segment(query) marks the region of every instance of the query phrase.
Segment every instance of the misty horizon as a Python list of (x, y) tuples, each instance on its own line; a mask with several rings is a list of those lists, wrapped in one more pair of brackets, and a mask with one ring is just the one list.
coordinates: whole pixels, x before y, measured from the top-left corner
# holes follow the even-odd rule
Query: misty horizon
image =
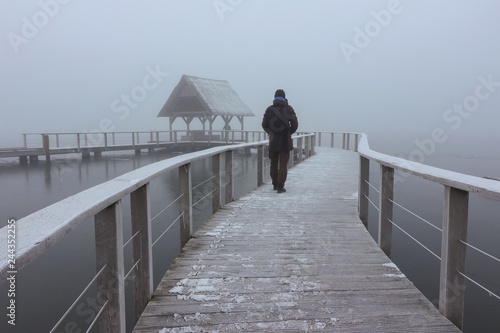
[[(168, 130), (168, 118), (157, 118), (158, 113), (183, 74), (227, 81), (256, 116), (245, 120), (245, 130), (259, 130), (264, 110), (271, 102), (275, 89), (284, 89), (299, 118), (299, 131), (346, 131), (367, 133), (373, 149), (391, 152), (409, 153), (423, 142), (433, 140), (440, 152), (461, 151), (467, 154), (500, 144), (497, 128), (500, 118), (500, 67), (500, 23), (497, 19), (500, 3), (488, 0), (467, 3), (396, 0), (352, 3), (348, 1), (204, 1), (142, 3), (129, 1), (85, 2), (62, 0), (42, 0), (3, 4), (2, 15), (2, 86), (0, 134), (0, 147), (22, 145), (21, 133), (62, 132), (90, 132), (101, 127), (103, 120), (108, 121), (116, 131)], [(178, 120), (174, 125), (178, 130), (186, 128)]]

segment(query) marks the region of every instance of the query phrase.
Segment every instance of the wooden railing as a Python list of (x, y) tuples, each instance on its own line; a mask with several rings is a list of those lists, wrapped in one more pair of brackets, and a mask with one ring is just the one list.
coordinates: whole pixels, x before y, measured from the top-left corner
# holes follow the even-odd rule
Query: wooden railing
[[(97, 274), (94, 279), (105, 291), (111, 281), (116, 281), (116, 290), (105, 295), (98, 320), (102, 332), (125, 332), (123, 240), (121, 208), (123, 198), (130, 194), (132, 228), (134, 292), (136, 316), (141, 313), (151, 296), (153, 290), (150, 196), (150, 182), (168, 171), (177, 169), (179, 174), (180, 240), (184, 245), (193, 233), (191, 165), (194, 161), (211, 158), (212, 169), (211, 186), (212, 212), (218, 210), (223, 204), (233, 200), (234, 176), (232, 172), (234, 152), (239, 149), (257, 149), (257, 182), (260, 186), (264, 181), (264, 151), (267, 141), (254, 142), (213, 148), (172, 158), (143, 167), (54, 204), (18, 221), (16, 225), (17, 233), (24, 236), (18, 238), (16, 253), (16, 268), (21, 269), (62, 239), (80, 223), (89, 218), (94, 218), (97, 265)], [(359, 205), (359, 217), (367, 227), (368, 221), (369, 191), (369, 172), (370, 160), (381, 165), (378, 224), (378, 244), (387, 255), (391, 256), (392, 221), (394, 197), (394, 170), (407, 173), (444, 185), (445, 195), (442, 236), (439, 310), (460, 328), (463, 320), (464, 287), (465, 279), (472, 280), (464, 274), (467, 243), (468, 193), (474, 193), (500, 200), (500, 182), (471, 176), (432, 167), (372, 151), (365, 135), (358, 133), (333, 133), (319, 132), (314, 134), (301, 134), (294, 136), (296, 149), (294, 158), (290, 158), (290, 166), (314, 154), (314, 147), (326, 142), (328, 146), (358, 151), (360, 156)], [(7, 277), (9, 258), (5, 252), (0, 257), (0, 280)], [(7, 227), (0, 229), (0, 243), (7, 244), (8, 230)], [(222, 186), (226, 186), (225, 196), (221, 198)], [(225, 164), (221, 165), (221, 155), (225, 155)], [(222, 173), (227, 184), (222, 185)]]
[[(234, 175), (233, 170), (233, 155), (236, 150), (257, 148), (257, 186), (264, 184), (264, 151), (268, 141), (257, 142), (222, 146), (179, 156), (145, 166), (67, 198), (17, 221), (15, 227), (18, 235), (15, 252), (15, 270), (20, 270), (61, 240), (82, 222), (90, 218), (94, 218), (97, 273), (91, 283), (96, 283), (99, 291), (100, 310), (91, 326), (97, 323), (100, 331), (104, 333), (125, 332), (125, 291), (124, 280), (127, 275), (124, 270), (122, 204), (124, 197), (130, 194), (130, 205), (132, 232), (131, 242), (133, 247), (133, 275), (135, 310), (136, 318), (140, 315), (151, 297), (153, 290), (153, 277), (150, 182), (171, 170), (178, 169), (179, 179), (179, 195), (177, 200), (180, 210), (179, 220), (181, 245), (185, 244), (193, 234), (193, 188), (191, 171), (193, 162), (205, 159), (211, 159), (212, 170), (211, 185), (211, 192), (207, 194), (212, 200), (212, 212), (218, 211), (222, 204), (233, 200)], [(314, 154), (315, 134), (302, 134), (293, 136), (297, 154), (290, 159), (292, 165)], [(0, 255), (0, 280), (5, 281), (11, 270), (9, 254), (4, 251)], [(0, 229), (0, 244), (6, 244), (9, 237), (8, 226)], [(55, 332), (71, 309), (71, 307), (51, 331)], [(225, 197), (221, 198), (222, 186), (225, 186)], [(225, 155), (225, 164), (221, 165), (221, 155)]]
[(200, 130), (175, 130), (171, 131), (149, 131), (93, 132), (63, 132), (31, 133), (22, 133), (24, 148), (42, 148), (44, 149), (65, 148), (69, 147), (78, 149), (96, 147), (109, 148), (122, 145), (134, 146), (144, 144), (157, 144), (169, 142), (171, 143), (204, 141), (207, 142), (220, 142), (233, 143), (262, 141), (265, 137), (266, 133), (262, 131), (214, 130), (210, 131)]
[(390, 257), (393, 221), (394, 187), (394, 174), (395, 170), (422, 178), (443, 185), (444, 189), (444, 207), (443, 211), (439, 297), (439, 311), (458, 327), (462, 329), (464, 307), (465, 279), (479, 286), (491, 295), (498, 296), (476, 282), (470, 277), (465, 274), (466, 248), (473, 248), (499, 262), (500, 260), (467, 243), (467, 232), (469, 197), (469, 193), (476, 193), (482, 196), (500, 200), (500, 182), (441, 169), (376, 152), (370, 149), (365, 135), (360, 135), (358, 151), (360, 156), (359, 205), (359, 216), (363, 223), (368, 227), (369, 189), (369, 177), (370, 161), (380, 164), (380, 190), (378, 208), (378, 243), (382, 250)]

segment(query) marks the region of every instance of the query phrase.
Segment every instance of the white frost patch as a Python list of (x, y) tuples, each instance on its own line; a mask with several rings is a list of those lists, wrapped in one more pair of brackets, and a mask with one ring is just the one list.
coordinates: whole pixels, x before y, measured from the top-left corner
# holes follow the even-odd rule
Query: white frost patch
[(356, 193), (352, 193), (351, 195), (342, 197), (342, 199), (348, 200), (352, 200), (356, 199), (357, 201), (358, 197), (358, 192), (354, 192)]
[[(190, 294), (192, 295), (188, 295), (186, 299), (191, 299), (199, 302), (216, 301), (220, 300), (222, 296), (218, 295), (202, 295)], [(178, 298), (179, 300), (179, 297)]]
[(218, 278), (216, 279), (183, 279), (177, 283), (174, 287), (169, 290), (170, 293), (178, 294), (176, 299), (182, 300), (186, 300), (190, 299), (202, 302), (209, 301), (215, 301), (220, 300), (221, 296), (220, 294), (211, 294), (207, 295), (203, 293), (217, 292), (215, 285), (223, 283), (223, 279)]
[(275, 304), (279, 307), (292, 307), (297, 306), (297, 303), (295, 302), (276, 302)]
[(243, 264), (241, 265), (245, 268), (252, 268), (255, 266), (252, 264)]
[(203, 235), (207, 236), (220, 237), (221, 233), (220, 235), (220, 232), (207, 232)]
[(387, 263), (383, 264), (383, 266), (393, 268), (398, 270), (399, 272), (399, 269), (395, 264), (391, 262), (392, 263)]
[(384, 274), (385, 277), (403, 278), (405, 277), (405, 275), (401, 273), (402, 274)]
[(240, 295), (239, 296), (235, 296), (233, 299), (235, 302), (240, 303), (245, 302), (247, 298), (247, 297)]
[(172, 288), (168, 291), (171, 293), (175, 293), (179, 294), (182, 293), (184, 288), (181, 286), (176, 286)]
[[(163, 329), (158, 332), (160, 333), (192, 333), (205, 332), (209, 332), (198, 326), (187, 326), (189, 327), (174, 328), (166, 329), (168, 328), (163, 328)], [(208, 331), (211, 332), (215, 332), (213, 331)]]
[(316, 320), (315, 327), (318, 329), (324, 329), (326, 326), (326, 324), (322, 322), (321, 322), (318, 320)]
[(190, 321), (199, 321), (203, 322), (204, 321), (209, 320), (212, 318), (209, 316), (210, 315), (197, 313), (193, 315), (188, 315), (184, 316), (184, 320), (187, 322)]
[(313, 263), (311, 259), (307, 258), (303, 258), (295, 257), (294, 260), (295, 260), (302, 264), (311, 264)]
[(206, 265), (194, 265), (190, 267), (194, 270), (202, 270), (206, 268)]
[(330, 318), (330, 323), (331, 325), (335, 325), (338, 319), (336, 318)]

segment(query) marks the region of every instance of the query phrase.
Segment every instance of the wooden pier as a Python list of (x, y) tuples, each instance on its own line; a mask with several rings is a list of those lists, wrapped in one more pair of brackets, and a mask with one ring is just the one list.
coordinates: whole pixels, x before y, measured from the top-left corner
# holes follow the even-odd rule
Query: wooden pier
[(454, 332), (461, 332), (430, 303), (396, 267), (371, 237), (358, 216), (358, 179), (359, 155), (342, 149), (318, 149), (318, 153), (290, 170), (285, 193), (278, 194), (268, 185), (262, 186), (236, 201), (227, 204), (194, 234), (165, 275), (134, 329), (134, 333), (201, 332)]
[(83, 160), (90, 159), (92, 154), (97, 160), (106, 152), (133, 150), (137, 156), (143, 151), (152, 152), (157, 149), (165, 149), (185, 152), (236, 143), (260, 141), (265, 133), (261, 131), (225, 131), (185, 130), (187, 131), (157, 131), (135, 132), (108, 132), (86, 133), (35, 133), (23, 134), (24, 146), (16, 147), (0, 148), (0, 158), (8, 158), (15, 157), (19, 158), (20, 165), (25, 165), (29, 163), (35, 164), (39, 162), (39, 156), (44, 157), (47, 162), (51, 160), (52, 155), (81, 154)]

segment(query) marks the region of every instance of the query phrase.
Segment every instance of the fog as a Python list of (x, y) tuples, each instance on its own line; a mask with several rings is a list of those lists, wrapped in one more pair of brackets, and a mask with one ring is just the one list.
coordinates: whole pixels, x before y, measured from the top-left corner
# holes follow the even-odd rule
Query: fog
[[(132, 1), (128, 0), (85, 1), (53, 0), (24, 0), (1, 2), (1, 51), (0, 146), (17, 146), (22, 144), (21, 133), (70, 132), (113, 129), (117, 131), (140, 130), (168, 130), (168, 118), (157, 118), (158, 113), (183, 74), (228, 81), (257, 117), (245, 119), (245, 129), (259, 129), (264, 110), (271, 103), (275, 89), (282, 88), (298, 114), (300, 131), (351, 131), (368, 133), (372, 148), (388, 152), (405, 153), (422, 146), (439, 152), (500, 154), (498, 127), (500, 123), (500, 2), (496, 0), (459, 1), (403, 0), (364, 1), (336, 0), (175, 0)], [(116, 112), (119, 105), (128, 105), (128, 112)], [(139, 90), (145, 94), (132, 96)]]

